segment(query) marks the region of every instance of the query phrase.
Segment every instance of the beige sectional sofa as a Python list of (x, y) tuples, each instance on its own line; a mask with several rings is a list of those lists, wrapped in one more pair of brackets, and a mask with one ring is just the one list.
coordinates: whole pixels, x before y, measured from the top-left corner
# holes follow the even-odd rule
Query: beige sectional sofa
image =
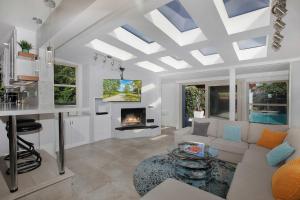
[[(250, 123), (243, 121), (232, 121), (216, 119), (194, 119), (203, 122), (209, 122), (210, 124), (208, 128), (208, 137), (192, 135), (193, 129), (192, 127), (182, 129), (175, 131), (175, 142), (178, 143), (184, 141), (204, 142), (215, 148), (219, 149), (219, 159), (228, 161), (238, 163), (226, 200), (273, 200), (271, 183), (273, 174), (277, 169), (277, 167), (272, 167), (267, 164), (266, 155), (270, 150), (256, 145), (256, 143), (260, 137), (264, 128), (268, 128), (271, 130), (285, 131), (289, 132), (286, 141), (297, 150), (295, 152), (288, 160), (300, 157), (300, 129), (291, 128), (281, 125), (266, 125)], [(219, 197), (188, 185), (172, 179), (167, 180), (145, 195), (141, 200), (179, 200), (186, 199), (209, 200), (218, 200), (223, 199)], [(242, 142), (231, 142), (223, 139), (223, 130), (224, 124), (239, 124), (242, 128)]]

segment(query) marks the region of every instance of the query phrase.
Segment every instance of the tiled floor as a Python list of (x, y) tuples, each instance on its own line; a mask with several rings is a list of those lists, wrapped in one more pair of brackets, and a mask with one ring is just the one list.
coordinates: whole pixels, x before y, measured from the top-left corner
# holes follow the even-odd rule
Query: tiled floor
[(139, 162), (148, 157), (166, 152), (168, 147), (173, 144), (174, 140), (173, 132), (174, 128), (168, 128), (163, 130), (161, 136), (154, 138), (124, 139), (126, 140), (114, 139), (105, 140), (96, 143), (82, 146), (67, 150), (66, 155), (66, 166), (74, 172), (73, 195), (73, 199), (78, 200), (137, 200), (140, 198), (133, 185), (133, 173), (135, 168)]

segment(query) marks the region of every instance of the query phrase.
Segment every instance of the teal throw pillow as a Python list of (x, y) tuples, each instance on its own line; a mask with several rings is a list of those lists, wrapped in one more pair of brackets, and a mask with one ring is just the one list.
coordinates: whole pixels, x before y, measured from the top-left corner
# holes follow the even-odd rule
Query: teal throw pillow
[(241, 128), (240, 126), (232, 125), (224, 125), (224, 132), (223, 137), (225, 140), (237, 142), (241, 142)]
[(281, 144), (274, 148), (269, 152), (268, 152), (266, 156), (268, 165), (272, 166), (274, 167), (278, 165), (284, 161), (294, 153), (295, 149), (288, 144), (288, 142), (285, 142)]

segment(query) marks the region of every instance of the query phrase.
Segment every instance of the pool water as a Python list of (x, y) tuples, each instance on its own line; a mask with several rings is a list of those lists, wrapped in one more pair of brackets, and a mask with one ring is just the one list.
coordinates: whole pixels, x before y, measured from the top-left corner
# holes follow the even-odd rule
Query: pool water
[(253, 123), (273, 124), (276, 125), (283, 125), (287, 124), (287, 114), (275, 113), (267, 113), (255, 112), (251, 112), (249, 116), (249, 121)]

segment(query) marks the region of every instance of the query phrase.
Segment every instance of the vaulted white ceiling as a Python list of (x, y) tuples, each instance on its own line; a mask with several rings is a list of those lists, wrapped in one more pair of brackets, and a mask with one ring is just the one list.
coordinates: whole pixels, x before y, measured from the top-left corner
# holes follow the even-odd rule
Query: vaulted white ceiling
[[(269, 8), (265, 8), (232, 18), (224, 18), (224, 5), (222, 6), (223, 0), (179, 0), (198, 28), (198, 32), (192, 31), (187, 34), (174, 31), (172, 27), (168, 29), (171, 36), (154, 22), (154, 14), (150, 15), (153, 11), (172, 1), (169, 0), (129, 0), (119, 1), (97, 0), (77, 17), (72, 22), (73, 29), (69, 26), (61, 27), (60, 32), (66, 29), (65, 34), (56, 40), (51, 40), (56, 47), (56, 55), (61, 58), (84, 64), (93, 62), (93, 57), (95, 52), (101, 53), (90, 47), (89, 43), (96, 39), (106, 43), (127, 52), (133, 56), (123, 61), (123, 66), (133, 69), (140, 68), (136, 63), (149, 62), (165, 69), (155, 73), (164, 76), (192, 73), (202, 71), (217, 69), (221, 69), (233, 66), (248, 66), (254, 63), (264, 63), (268, 64), (276, 61), (286, 63), (291, 59), (300, 57), (300, 25), (299, 21), (300, 17), (300, 0), (291, 0), (287, 1), (288, 14), (283, 20), (288, 24), (282, 33), (285, 37), (280, 51), (274, 52), (271, 48), (271, 43), (273, 31), (272, 23), (272, 19)], [(262, 36), (267, 36), (267, 46), (256, 51), (251, 51), (247, 53), (252, 59), (245, 57), (245, 50), (240, 55), (236, 50), (235, 43), (253, 38), (261, 37)], [(127, 34), (120, 27), (125, 25), (129, 25), (133, 27), (156, 43), (148, 43), (141, 40), (133, 45), (130, 45), (132, 37), (128, 37), (125, 41), (120, 40), (120, 36)], [(199, 50), (205, 48), (214, 48), (217, 52), (219, 56), (213, 55), (199, 57)], [(177, 66), (176, 68), (165, 62), (167, 60)], [(105, 15), (101, 16), (102, 11), (105, 11)], [(165, 26), (170, 26), (170, 23), (165, 23)], [(150, 49), (155, 47), (157, 51)], [(82, 27), (81, 31), (77, 27)], [(138, 49), (143, 47), (143, 51)]]

